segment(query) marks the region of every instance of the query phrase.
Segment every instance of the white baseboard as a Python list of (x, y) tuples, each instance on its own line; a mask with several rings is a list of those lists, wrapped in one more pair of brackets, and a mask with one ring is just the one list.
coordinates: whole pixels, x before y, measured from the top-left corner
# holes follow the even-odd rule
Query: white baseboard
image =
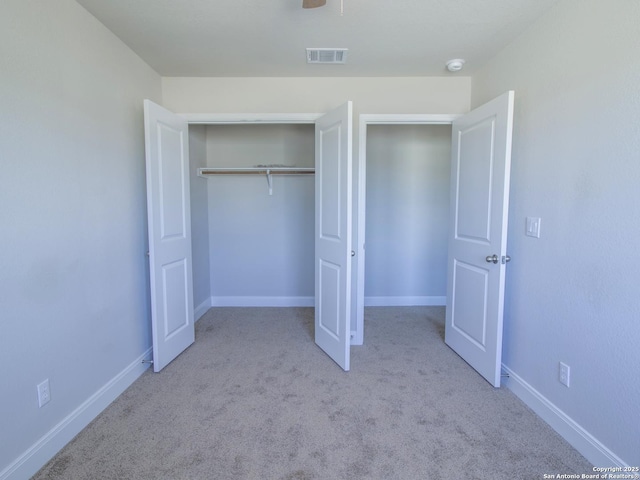
[(503, 371), (510, 375), (503, 380), (503, 384), (508, 388), (518, 397), (593, 465), (601, 467), (611, 466), (624, 468), (629, 466), (597, 439), (524, 380), (502, 363)]
[(446, 306), (446, 296), (368, 296), (370, 297), (365, 297), (364, 302), (365, 307), (388, 306)]
[(313, 307), (315, 303), (313, 296), (309, 297), (248, 297), (241, 296), (236, 297), (214, 296), (211, 300), (211, 306), (218, 307)]
[[(278, 297), (256, 296), (212, 296), (209, 302), (204, 302), (195, 310), (198, 312), (203, 309), (201, 314), (196, 313), (195, 317), (199, 318), (208, 308), (216, 306), (221, 307), (314, 307), (314, 297)], [(365, 306), (446, 306), (446, 296), (398, 296), (396, 297), (365, 297)]]
[(53, 428), (6, 468), (0, 474), (0, 480), (17, 480), (31, 477), (122, 393), (148, 368), (150, 364), (142, 364), (143, 359), (150, 360), (152, 355), (152, 348), (150, 348), (90, 397)]
[(196, 322), (211, 308), (212, 304), (212, 298), (210, 297), (203, 302), (201, 304), (194, 308), (194, 317)]

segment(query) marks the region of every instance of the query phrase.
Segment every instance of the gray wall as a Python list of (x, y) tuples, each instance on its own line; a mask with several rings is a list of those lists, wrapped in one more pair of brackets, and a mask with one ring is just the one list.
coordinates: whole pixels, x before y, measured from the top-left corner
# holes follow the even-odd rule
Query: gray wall
[(450, 171), (451, 127), (446, 125), (370, 125), (367, 130), (365, 305), (422, 304), (444, 304), (446, 293), (446, 271)]
[[(273, 195), (269, 195), (266, 175), (254, 176), (216, 176), (208, 178), (209, 226), (212, 304), (217, 305), (259, 305), (302, 304), (313, 305), (314, 287), (314, 176), (273, 176)], [(314, 167), (314, 124), (302, 125), (223, 125), (207, 127), (207, 167), (242, 167), (277, 164), (304, 167)]]
[[(75, 432), (141, 372), (141, 356), (151, 347), (148, 296), (144, 143), (142, 99), (161, 100), (161, 78), (78, 4), (70, 0), (3, 0), (0, 17), (0, 190), (0, 324), (0, 478), (21, 467), (16, 478), (27, 478)], [(48, 377), (52, 396), (50, 403), (38, 409), (36, 385)], [(55, 431), (54, 439), (43, 437)]]
[[(559, 4), (473, 77), (472, 101), (475, 106), (511, 88), (516, 91), (509, 238), (508, 250), (513, 259), (507, 271), (504, 348), (504, 363), (542, 399), (554, 405), (591, 436), (589, 440), (632, 466), (640, 465), (640, 306), (638, 281), (640, 225), (637, 220), (640, 205), (640, 99), (638, 83), (640, 76), (640, 3), (629, 0), (566, 0)], [(525, 236), (525, 216), (542, 217), (540, 240)], [(557, 381), (560, 360), (571, 366), (571, 385), (568, 389)], [(578, 443), (586, 441), (580, 435), (573, 435)], [(601, 463), (595, 455), (590, 460)]]
[(321, 113), (329, 111), (349, 100), (353, 101), (354, 117), (361, 113), (463, 113), (469, 111), (470, 77), (449, 75), (440, 77), (273, 77), (243, 78), (221, 77), (212, 78), (192, 77), (162, 77), (164, 105), (172, 111), (182, 113), (273, 113), (278, 112), (301, 113)]

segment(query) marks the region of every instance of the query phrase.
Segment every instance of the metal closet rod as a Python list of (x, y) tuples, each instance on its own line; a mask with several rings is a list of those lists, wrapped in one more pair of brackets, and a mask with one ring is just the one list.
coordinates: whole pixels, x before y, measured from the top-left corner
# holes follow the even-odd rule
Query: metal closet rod
[(237, 175), (250, 174), (269, 175), (294, 175), (315, 174), (315, 168), (299, 167), (240, 167), (236, 168), (222, 167), (205, 167), (201, 168), (198, 168), (198, 176), (219, 175)]
[(240, 167), (236, 168), (216, 167), (208, 167), (198, 168), (198, 176), (204, 177), (216, 175), (266, 175), (267, 183), (268, 183), (269, 195), (273, 195), (273, 190), (272, 175), (296, 175), (315, 174), (315, 168), (295, 167), (274, 167), (260, 166), (258, 167)]

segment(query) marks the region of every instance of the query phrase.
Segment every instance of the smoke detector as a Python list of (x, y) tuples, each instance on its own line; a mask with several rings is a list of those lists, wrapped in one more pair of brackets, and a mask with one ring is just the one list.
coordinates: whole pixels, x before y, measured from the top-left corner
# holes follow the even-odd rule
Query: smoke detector
[(460, 71), (463, 67), (465, 63), (465, 59), (451, 59), (446, 63), (446, 67), (448, 71), (452, 72), (456, 72)]
[(307, 63), (320, 64), (345, 64), (348, 50), (347, 48), (306, 48), (307, 59)]

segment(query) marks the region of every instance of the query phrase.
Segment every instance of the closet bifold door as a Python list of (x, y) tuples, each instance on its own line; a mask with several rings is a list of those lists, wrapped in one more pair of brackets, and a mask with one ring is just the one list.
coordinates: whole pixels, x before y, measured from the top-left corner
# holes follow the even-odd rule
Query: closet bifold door
[(189, 171), (188, 144), (188, 125), (185, 120), (151, 101), (145, 99), (144, 104), (147, 198), (153, 353), (153, 368), (157, 373), (195, 341), (194, 323)]

